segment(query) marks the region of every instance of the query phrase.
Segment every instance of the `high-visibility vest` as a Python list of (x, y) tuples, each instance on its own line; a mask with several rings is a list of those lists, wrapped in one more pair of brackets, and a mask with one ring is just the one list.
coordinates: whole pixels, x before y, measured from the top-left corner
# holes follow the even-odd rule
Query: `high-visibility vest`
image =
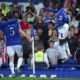
[(35, 53), (35, 61), (38, 62), (43, 62), (44, 60), (44, 58), (46, 54), (44, 53), (42, 52), (44, 51), (37, 51), (39, 52)]
[(10, 11), (8, 7), (5, 8), (7, 9), (2, 9), (2, 13), (3, 13), (5, 17), (9, 11)]

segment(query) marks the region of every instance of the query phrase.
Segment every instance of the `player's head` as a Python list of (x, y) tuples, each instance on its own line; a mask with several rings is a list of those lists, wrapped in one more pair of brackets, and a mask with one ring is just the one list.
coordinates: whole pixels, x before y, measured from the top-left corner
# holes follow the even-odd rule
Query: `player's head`
[(65, 11), (67, 12), (69, 7), (69, 0), (65, 0), (64, 5), (63, 6)]

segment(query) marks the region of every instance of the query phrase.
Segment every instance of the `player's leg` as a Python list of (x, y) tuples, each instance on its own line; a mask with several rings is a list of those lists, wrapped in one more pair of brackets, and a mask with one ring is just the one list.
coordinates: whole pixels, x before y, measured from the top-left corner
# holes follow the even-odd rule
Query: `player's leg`
[(9, 58), (10, 62), (9, 60), (9, 64), (11, 71), (11, 75), (10, 73), (9, 77), (15, 77), (14, 66), (14, 57), (15, 53), (14, 48), (13, 46), (9, 46), (7, 47), (7, 51)]
[(21, 45), (16, 45), (15, 48), (18, 58), (16, 70), (17, 70), (20, 76), (22, 75), (20, 68), (23, 62), (23, 49)]
[[(58, 30), (59, 34), (59, 40), (60, 46), (61, 50), (60, 48), (61, 57), (65, 57), (66, 59), (65, 60), (69, 59), (68, 58), (68, 56), (66, 52), (66, 51), (69, 52), (69, 47), (67, 46), (66, 42), (65, 38), (66, 39), (68, 33), (69, 27), (69, 25), (68, 24), (64, 24), (62, 28)], [(67, 49), (66, 50), (66, 48), (67, 48)], [(69, 53), (69, 54), (70, 54), (71, 53)]]
[(17, 68), (20, 68), (22, 64), (23, 60), (23, 49), (21, 45), (17, 45), (16, 47), (15, 45), (15, 49), (18, 57), (17, 66)]

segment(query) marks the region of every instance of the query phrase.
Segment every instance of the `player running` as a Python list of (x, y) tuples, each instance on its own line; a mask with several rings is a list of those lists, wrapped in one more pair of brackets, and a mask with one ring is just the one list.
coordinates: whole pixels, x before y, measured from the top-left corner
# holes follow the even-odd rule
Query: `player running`
[(14, 57), (15, 53), (17, 53), (18, 59), (17, 63), (17, 67), (15, 68), (18, 72), (20, 77), (21, 76), (22, 76), (20, 69), (21, 64), (22, 66), (23, 58), (23, 53), (22, 40), (20, 36), (20, 35), (26, 37), (31, 43), (31, 39), (23, 32), (18, 23), (17, 20), (11, 20), (12, 18), (12, 16), (8, 15), (8, 21), (2, 22), (1, 22), (0, 26), (1, 24), (0, 29), (1, 30), (5, 33), (6, 37), (6, 39), (7, 51), (9, 58), (10, 62), (9, 60), (9, 64), (11, 71), (11, 75), (10, 73), (9, 77), (15, 77), (14, 64)]
[[(64, 3), (64, 5), (62, 9), (60, 9), (56, 15), (56, 24), (55, 28), (59, 29), (58, 30), (59, 46), (60, 44), (61, 49), (59, 48), (61, 50), (60, 53), (62, 56), (62, 58), (66, 60), (67, 59), (70, 57), (71, 57), (70, 51), (68, 45), (67, 41), (66, 43), (66, 38), (68, 33), (69, 27), (69, 18), (67, 14), (68, 10), (68, 6), (69, 8), (68, 4), (69, 4), (68, 0), (66, 0)], [(67, 50), (67, 54), (66, 52)]]

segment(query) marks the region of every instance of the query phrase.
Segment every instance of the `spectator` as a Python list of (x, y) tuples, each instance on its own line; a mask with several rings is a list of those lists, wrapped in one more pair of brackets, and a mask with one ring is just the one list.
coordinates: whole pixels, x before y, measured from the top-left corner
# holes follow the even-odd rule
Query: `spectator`
[[(58, 34), (56, 29), (53, 29), (54, 25), (54, 24), (56, 21), (54, 19), (55, 16), (57, 11), (62, 8), (63, 4), (63, 2), (66, 0), (42, 0), (44, 3), (45, 4), (43, 8), (40, 9), (39, 14), (37, 17), (37, 12), (34, 5), (31, 3), (26, 7), (26, 11), (25, 12), (23, 11), (21, 6), (17, 5), (15, 6), (17, 7), (13, 7), (16, 5), (13, 6), (13, 5), (10, 6), (10, 10), (4, 3), (1, 4), (0, 15), (0, 21), (5, 21), (6, 17), (9, 15), (13, 16), (14, 19), (18, 19), (20, 22), (21, 29), (28, 34), (29, 37), (31, 35), (31, 31), (32, 27), (36, 28), (34, 30), (35, 34), (36, 34), (34, 38), (35, 38), (34, 47), (36, 48), (35, 50), (36, 52), (34, 53), (37, 53), (38, 45), (40, 42), (44, 47), (44, 51), (48, 50), (49, 49), (51, 49), (53, 52), (52, 48), (50, 48), (50, 45), (54, 44), (52, 45), (54, 45), (53, 49), (55, 46), (55, 44), (57, 44), (56, 47), (57, 50), (59, 55), (58, 58), (59, 60), (60, 58), (61, 63), (64, 62), (69, 59), (69, 56), (64, 53), (64, 54), (60, 52), (61, 47), (60, 46), (58, 40)], [(77, 0), (77, 4), (74, 3), (74, 0), (67, 0), (69, 5), (68, 7), (69, 7), (68, 13), (67, 13), (69, 18), (70, 24), (69, 23), (70, 29), (68, 35), (67, 40), (69, 44), (70, 51), (72, 55), (73, 58), (74, 56), (74, 54), (76, 50), (77, 44), (77, 38), (78, 38), (80, 37), (76, 37), (80, 35), (80, 29), (79, 31), (80, 25), (80, 12), (79, 8), (80, 8), (79, 0)], [(24, 38), (22, 38), (23, 42), (23, 48), (25, 63), (26, 61), (27, 60), (30, 64), (32, 57), (31, 43), (27, 43), (29, 42)], [(50, 41), (54, 41), (54, 43), (50, 42), (49, 46), (48, 43)], [(52, 56), (51, 57), (48, 56), (51, 60)], [(16, 58), (15, 56), (15, 59), (17, 62)], [(33, 24), (34, 22), (34, 26)], [(52, 53), (51, 55), (53, 55)], [(52, 63), (53, 65), (53, 62)]]
[(26, 7), (26, 13), (25, 14), (31, 13), (29, 14), (35, 15), (37, 12), (33, 4), (31, 3), (30, 2), (29, 6)]
[(39, 15), (43, 15), (44, 16), (45, 11), (46, 13), (46, 8), (41, 8), (39, 14)]
[(55, 3), (51, 2), (49, 2), (48, 11), (51, 12), (55, 13), (57, 11), (55, 7)]
[(76, 63), (80, 63), (80, 34), (78, 38), (78, 43), (76, 51), (74, 56), (76, 61), (78, 62)]
[(0, 14), (0, 21), (5, 21), (6, 19), (4, 15), (2, 14)]
[[(49, 68), (49, 62), (47, 56), (46, 52), (45, 54), (43, 50), (44, 49), (42, 44), (39, 44), (37, 48), (37, 52), (35, 54), (35, 62), (40, 63), (41, 62), (46, 64), (46, 68)], [(33, 63), (33, 57), (31, 61), (31, 67)]]
[(71, 23), (71, 21), (73, 16), (73, 12), (70, 8), (68, 11), (68, 15), (70, 23)]
[[(73, 59), (77, 46), (77, 38), (72, 34), (71, 29), (68, 33), (67, 41), (68, 41), (69, 46), (72, 57)], [(75, 46), (74, 47), (74, 45), (75, 45)]]
[(44, 23), (42, 15), (39, 15), (37, 21), (36, 26), (37, 30), (39, 28), (43, 29), (44, 25)]
[(21, 21), (22, 17), (18, 12), (15, 12), (14, 15), (14, 19), (18, 19), (19, 23)]
[(47, 11), (47, 14), (44, 19), (46, 24), (48, 24), (50, 22), (54, 21), (54, 13), (50, 11)]
[(49, 39), (49, 41), (58, 41), (58, 33), (56, 29), (53, 29), (52, 31), (52, 35)]
[(14, 16), (15, 10), (14, 5), (10, 5), (10, 9), (9, 13)]
[[(71, 54), (69, 48), (67, 47), (68, 46), (68, 43), (67, 42), (65, 47), (60, 45), (59, 41), (57, 41), (54, 43), (54, 48), (57, 50), (57, 53), (58, 53), (58, 64), (60, 64), (65, 62), (70, 59), (69, 59), (72, 55)], [(65, 51), (64, 53), (62, 53), (62, 46)], [(67, 54), (67, 52), (69, 53)], [(65, 48), (66, 47), (66, 48)]]
[(77, 39), (78, 34), (78, 30), (77, 32), (76, 29), (75, 30), (74, 26), (70, 26), (72, 27), (70, 28), (72, 36), (75, 36)]
[(70, 21), (70, 26), (74, 26), (76, 30), (77, 28), (78, 30), (79, 24), (79, 22), (76, 18), (76, 16), (73, 16), (71, 22)]
[[(31, 36), (31, 32), (32, 26), (34, 28), (34, 26), (33, 22), (29, 22), (28, 25), (29, 26), (27, 30), (26, 29), (26, 34), (29, 36)], [(34, 29), (34, 31), (35, 35), (37, 31)]]
[(20, 4), (19, 6), (18, 4), (15, 8), (15, 12), (17, 12), (22, 18), (22, 16), (24, 12), (21, 8)]
[(22, 16), (22, 21), (20, 23), (21, 29), (24, 31), (26, 31), (29, 27), (27, 20), (27, 17), (25, 15), (23, 18)]
[(1, 6), (2, 12), (4, 15), (5, 17), (7, 14), (10, 10), (9, 9), (5, 4), (6, 3), (2, 3)]
[(49, 22), (48, 27), (48, 37), (51, 37), (52, 35), (52, 30), (54, 26), (55, 25), (51, 22)]
[(35, 42), (34, 40), (34, 47), (36, 52), (37, 50), (37, 48), (39, 44), (42, 44), (43, 46), (43, 43), (40, 39), (37, 33), (34, 38)]
[(54, 42), (53, 41), (49, 41), (49, 47), (46, 51), (45, 53), (47, 54), (48, 58), (50, 63), (54, 65), (57, 64), (58, 56), (56, 49), (54, 47)]
[(30, 22), (34, 22), (35, 20), (35, 16), (31, 13), (29, 12), (27, 15), (27, 21)]

